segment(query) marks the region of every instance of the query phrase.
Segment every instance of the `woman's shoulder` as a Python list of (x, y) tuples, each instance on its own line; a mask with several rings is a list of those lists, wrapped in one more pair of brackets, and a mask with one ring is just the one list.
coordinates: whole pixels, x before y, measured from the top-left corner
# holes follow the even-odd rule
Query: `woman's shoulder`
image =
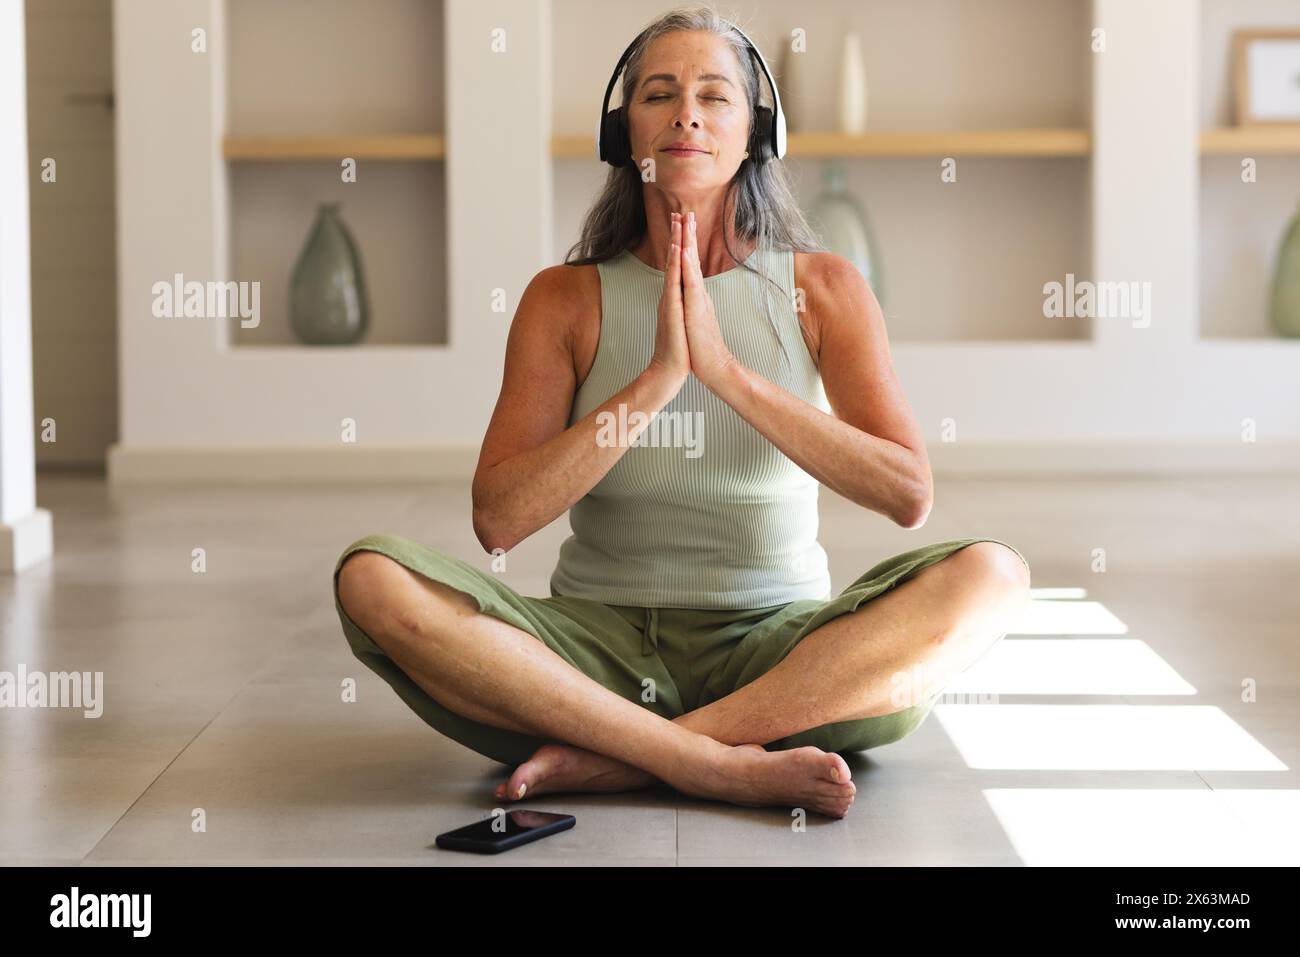
[(815, 363), (819, 363), (822, 334), (822, 314), (825, 310), (824, 304), (836, 298), (835, 291), (840, 283), (836, 275), (842, 268), (841, 264), (853, 266), (847, 259), (827, 251), (794, 251), (794, 297), (802, 334), (809, 351)]
[(594, 263), (577, 265), (564, 263), (549, 268), (557, 270), (559, 286), (569, 303), (575, 307), (577, 317), (590, 320), (593, 312), (598, 320), (601, 301), (601, 284), (598, 264)]
[(831, 304), (861, 297), (863, 287), (867, 286), (866, 280), (853, 262), (841, 255), (827, 251), (801, 252), (794, 252), (794, 273), (796, 290), (802, 291), (804, 299), (811, 308), (819, 303)]
[(545, 267), (535, 274), (529, 284), (530, 292), (554, 313), (572, 317), (589, 310), (593, 303), (599, 308), (600, 282), (597, 264), (576, 265), (562, 263)]
[(824, 250), (820, 251), (794, 251), (794, 267), (797, 286), (811, 289), (814, 285), (833, 288), (837, 284), (852, 280), (850, 273), (861, 279), (861, 274), (850, 260), (838, 254)]
[(594, 263), (577, 265), (563, 263), (542, 268), (533, 278), (529, 287), (536, 286), (541, 308), (561, 323), (564, 337), (570, 345), (575, 373), (580, 384), (584, 379), (591, 366), (599, 339), (601, 312), (601, 288), (598, 265)]
[(870, 284), (852, 261), (841, 255), (826, 251), (795, 253), (795, 283), (800, 310), (800, 320), (815, 355), (819, 355), (821, 343), (832, 322), (838, 326), (842, 322), (851, 325), (874, 321), (883, 328), (884, 319)]

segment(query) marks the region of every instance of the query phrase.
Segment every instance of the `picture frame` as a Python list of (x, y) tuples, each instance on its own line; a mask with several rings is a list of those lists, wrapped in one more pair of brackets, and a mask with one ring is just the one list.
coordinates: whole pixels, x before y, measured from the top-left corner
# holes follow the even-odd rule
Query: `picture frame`
[(1300, 28), (1237, 30), (1232, 35), (1235, 112), (1237, 125), (1300, 125)]

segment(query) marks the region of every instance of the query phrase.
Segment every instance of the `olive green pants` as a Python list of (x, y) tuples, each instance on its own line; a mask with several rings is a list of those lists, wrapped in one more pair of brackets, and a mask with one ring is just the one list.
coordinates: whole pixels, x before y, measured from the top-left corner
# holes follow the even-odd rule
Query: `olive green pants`
[[(880, 561), (832, 599), (804, 600), (749, 610), (660, 608), (611, 605), (567, 596), (525, 597), (491, 573), (426, 545), (391, 534), (373, 534), (351, 543), (338, 559), (334, 571), (335, 604), (353, 654), (386, 682), (417, 715), (437, 731), (492, 759), (511, 765), (522, 763), (549, 740), (477, 722), (446, 709), (420, 688), (345, 612), (338, 598), (338, 573), (347, 557), (361, 549), (382, 553), (415, 572), (473, 596), (480, 611), (515, 626), (538, 639), (570, 665), (621, 696), (669, 720), (723, 698), (775, 667), (801, 640), (826, 622), (854, 610), (920, 571), (972, 543), (998, 539), (962, 539), (924, 546)], [(938, 694), (895, 713), (815, 727), (765, 745), (769, 751), (812, 745), (831, 753), (873, 748), (901, 739), (922, 724)]]

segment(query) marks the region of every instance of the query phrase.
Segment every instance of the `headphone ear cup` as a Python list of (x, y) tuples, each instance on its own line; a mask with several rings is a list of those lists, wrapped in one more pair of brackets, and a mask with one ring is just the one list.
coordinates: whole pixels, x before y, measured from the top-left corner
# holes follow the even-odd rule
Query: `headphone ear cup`
[(773, 157), (772, 135), (774, 118), (772, 110), (765, 106), (760, 105), (755, 108), (755, 114), (749, 149), (751, 158), (760, 163), (765, 162)]
[(615, 167), (621, 167), (630, 163), (630, 146), (623, 108), (619, 107), (608, 111), (602, 123), (602, 152), (604, 161)]
[(633, 163), (632, 149), (630, 139), (630, 131), (628, 127), (626, 108), (620, 106), (617, 112), (616, 118), (618, 153), (617, 161), (619, 166), (626, 166)]

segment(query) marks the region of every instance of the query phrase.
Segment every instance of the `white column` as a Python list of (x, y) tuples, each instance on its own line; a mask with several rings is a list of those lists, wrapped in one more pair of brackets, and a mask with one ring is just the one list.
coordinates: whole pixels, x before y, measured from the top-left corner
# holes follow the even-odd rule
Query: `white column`
[(50, 512), (35, 507), (35, 474), (31, 332), (29, 220), (24, 8), (23, 0), (0, 0), (0, 572), (18, 572), (52, 555), (52, 525)]
[[(552, 123), (550, 59), (551, 0), (522, 4), (492, 0), (451, 0), (445, 5), (446, 75), (448, 272), (452, 346), (463, 342), (476, 352), (468, 357), (495, 380), (480, 386), (496, 397), (510, 319), (529, 280), (541, 266), (550, 264), (552, 223), (550, 142)], [(492, 290), (500, 288), (508, 292), (505, 314), (490, 312)]]
[(1093, 53), (1093, 276), (1095, 281), (1151, 283), (1150, 324), (1144, 328), (1127, 318), (1095, 318), (1095, 341), (1109, 353), (1108, 364), (1126, 360), (1150, 364), (1154, 353), (1188, 355), (1185, 350), (1197, 339), (1199, 130), (1198, 103), (1199, 3), (1183, 0), (1093, 0), (1093, 27), (1105, 30), (1105, 51)]

